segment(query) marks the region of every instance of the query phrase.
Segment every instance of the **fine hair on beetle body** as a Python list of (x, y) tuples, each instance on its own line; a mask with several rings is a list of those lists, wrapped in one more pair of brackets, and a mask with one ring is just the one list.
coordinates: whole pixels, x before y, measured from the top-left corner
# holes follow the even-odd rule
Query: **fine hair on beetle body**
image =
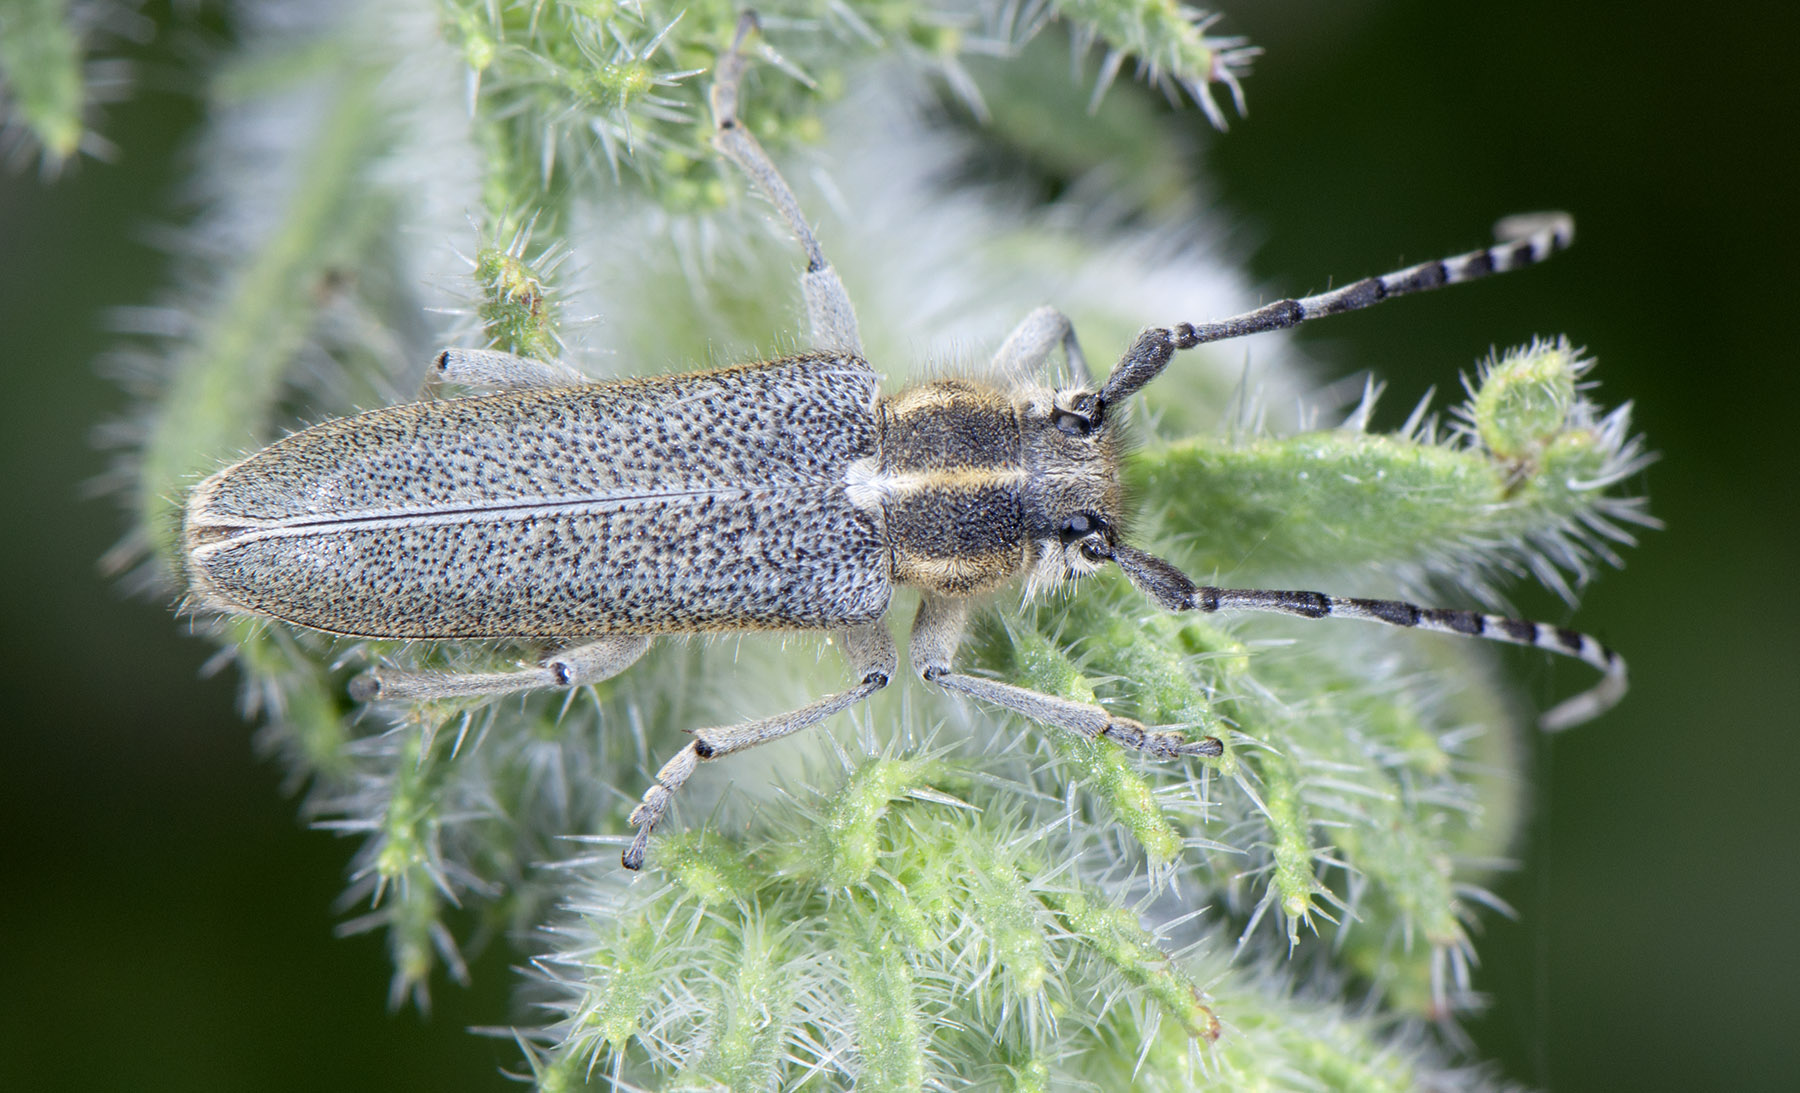
[[(1155, 605), (1170, 612), (1264, 611), (1315, 619), (1337, 616), (1538, 647), (1586, 661), (1604, 674), (1599, 685), (1544, 714), (1543, 725), (1559, 729), (1600, 714), (1625, 692), (1625, 662), (1589, 635), (1521, 619), (1313, 592), (1207, 587), (1128, 541), (1121, 475), (1128, 401), (1183, 351), (1541, 262), (1573, 240), (1569, 217), (1547, 213), (1501, 221), (1496, 245), (1217, 320), (1145, 329), (1105, 377), (1092, 377), (1070, 321), (1048, 306), (1029, 313), (996, 351), (985, 377), (939, 378), (886, 394), (864, 353), (853, 306), (788, 185), (737, 115), (750, 16), (717, 66), (711, 93), (715, 146), (774, 206), (800, 246), (809, 349), (788, 357), (690, 373), (593, 383), (566, 366), (491, 350), (447, 349), (434, 361), (432, 381), (490, 389), (480, 396), (406, 403), (298, 431), (201, 482), (189, 497), (181, 536), (192, 598), (206, 610), (268, 617), (339, 635), (401, 639), (531, 639), (561, 647), (536, 666), (501, 672), (431, 673), (374, 668), (351, 682), (354, 699), (415, 701), (589, 685), (626, 671), (659, 636), (777, 631), (830, 632), (851, 666), (852, 687), (783, 714), (700, 731), (658, 771), (630, 819), (636, 831), (623, 865), (641, 868), (651, 834), (699, 763), (789, 735), (857, 705), (895, 680), (901, 660), (886, 620), (896, 586), (920, 590), (909, 650), (910, 670), (927, 682), (1048, 726), (1171, 760), (1223, 754), (1221, 740), (1148, 727), (1099, 707), (956, 671), (955, 657), (975, 601), (1018, 582), (1035, 593), (1114, 565)], [(1033, 381), (1060, 352), (1070, 379), (1060, 387)]]

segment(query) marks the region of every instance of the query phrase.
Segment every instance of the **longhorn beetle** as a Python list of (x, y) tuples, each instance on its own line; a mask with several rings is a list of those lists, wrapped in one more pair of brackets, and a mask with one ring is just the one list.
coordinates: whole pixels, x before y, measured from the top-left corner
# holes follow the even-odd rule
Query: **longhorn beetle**
[(777, 208), (807, 257), (801, 284), (814, 348), (796, 356), (689, 374), (595, 383), (562, 366), (484, 350), (447, 349), (435, 361), (436, 380), (499, 389), (497, 394), (398, 405), (304, 429), (209, 477), (191, 491), (182, 543), (194, 601), (217, 611), (264, 616), (344, 636), (411, 639), (539, 638), (568, 644), (534, 668), (480, 675), (368, 671), (350, 683), (356, 700), (445, 698), (591, 684), (625, 671), (659, 635), (753, 631), (828, 631), (839, 637), (856, 685), (783, 715), (702, 731), (661, 769), (629, 819), (637, 831), (622, 864), (640, 869), (650, 835), (697, 764), (792, 734), (865, 700), (893, 679), (899, 658), (885, 619), (896, 584), (922, 591), (910, 643), (911, 668), (926, 681), (1088, 738), (1101, 736), (1161, 759), (1223, 754), (1220, 740), (1151, 729), (1098, 707), (955, 671), (954, 659), (973, 600), (1025, 574), (1038, 586), (1077, 578), (1114, 563), (1141, 592), (1167, 611), (1266, 611), (1315, 618), (1339, 616), (1533, 646), (1582, 659), (1605, 673), (1601, 684), (1548, 712), (1546, 727), (1562, 727), (1599, 715), (1625, 692), (1625, 662), (1595, 639), (1571, 630), (1495, 615), (1309, 592), (1208, 588), (1121, 538), (1120, 457), (1127, 399), (1155, 378), (1178, 350), (1257, 333), (1540, 262), (1572, 241), (1572, 222), (1558, 213), (1502, 221), (1499, 244), (1211, 322), (1145, 329), (1102, 383), (1091, 381), (1069, 319), (1047, 307), (1029, 314), (995, 354), (995, 375), (1026, 375), (1061, 346), (1075, 380), (1065, 389), (946, 378), (885, 395), (863, 354), (852, 305), (783, 177), (737, 118), (747, 15), (710, 88), (715, 144)]

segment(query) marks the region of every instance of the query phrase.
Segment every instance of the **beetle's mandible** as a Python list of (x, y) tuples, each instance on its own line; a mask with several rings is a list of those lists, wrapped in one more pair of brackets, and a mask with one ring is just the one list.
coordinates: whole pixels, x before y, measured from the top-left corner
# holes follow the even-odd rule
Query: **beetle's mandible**
[(703, 731), (661, 769), (630, 819), (637, 831), (623, 864), (640, 868), (651, 832), (698, 763), (800, 731), (866, 699), (893, 679), (899, 658), (885, 618), (895, 585), (922, 591), (910, 643), (911, 669), (926, 681), (1088, 738), (1101, 736), (1159, 758), (1222, 754), (1220, 740), (1151, 729), (1093, 706), (954, 670), (971, 601), (1022, 576), (1044, 586), (1115, 565), (1152, 601), (1170, 611), (1266, 610), (1311, 618), (1342, 616), (1529, 645), (1580, 658), (1604, 672), (1602, 683), (1544, 715), (1547, 727), (1564, 727), (1602, 712), (1625, 691), (1624, 660), (1578, 631), (1493, 615), (1307, 592), (1208, 588), (1123, 540), (1119, 465), (1126, 400), (1161, 372), (1176, 351), (1372, 305), (1384, 299), (1535, 264), (1571, 242), (1571, 221), (1558, 213), (1502, 221), (1497, 245), (1208, 323), (1146, 329), (1102, 382), (1091, 381), (1069, 320), (1048, 307), (1030, 314), (997, 351), (994, 375), (1028, 375), (1060, 348), (1075, 379), (1069, 388), (946, 379), (885, 395), (863, 354), (852, 305), (784, 180), (736, 115), (748, 18), (719, 64), (711, 94), (716, 146), (773, 202), (806, 253), (802, 287), (814, 350), (789, 358), (685, 375), (595, 383), (564, 367), (485, 350), (446, 350), (435, 363), (438, 378), (499, 393), (394, 406), (302, 430), (209, 477), (191, 492), (182, 531), (191, 596), (204, 609), (264, 616), (341, 635), (411, 639), (541, 638), (568, 646), (532, 670), (464, 675), (369, 671), (351, 684), (358, 700), (478, 695), (594, 683), (626, 670), (658, 635), (761, 630), (834, 632), (857, 680), (851, 689), (779, 716)]

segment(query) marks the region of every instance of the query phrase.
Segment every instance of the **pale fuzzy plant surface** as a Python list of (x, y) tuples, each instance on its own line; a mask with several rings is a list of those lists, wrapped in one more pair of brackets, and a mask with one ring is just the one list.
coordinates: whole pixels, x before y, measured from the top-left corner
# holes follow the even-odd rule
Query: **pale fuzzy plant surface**
[[(465, 974), (463, 953), (501, 939), (529, 966), (518, 1012), (493, 1018), (540, 1087), (703, 1088), (1384, 1088), (1483, 1087), (1427, 1026), (1468, 1006), (1473, 925), (1520, 816), (1519, 708), (1478, 643), (1358, 625), (1169, 617), (1110, 575), (1065, 592), (994, 602), (962, 655), (971, 668), (1225, 741), (1223, 756), (1165, 765), (1047, 731), (900, 680), (854, 716), (704, 768), (685, 788), (642, 876), (618, 867), (630, 806), (689, 729), (787, 710), (845, 683), (839, 657), (815, 636), (663, 642), (623, 677), (571, 693), (360, 710), (345, 697), (346, 679), (369, 664), (501, 668), (547, 649), (337, 641), (261, 621), (196, 619), (244, 675), (246, 706), (305, 792), (308, 816), (357, 840), (344, 926), (386, 933), (397, 1003)], [(801, 347), (797, 251), (737, 176), (700, 151), (707, 125), (697, 94), (736, 16), (725, 6), (665, 16), (635, 5), (443, 2), (364, 11), (299, 5), (246, 7), (248, 52), (221, 71), (180, 287), (130, 318), (140, 336), (117, 363), (147, 395), (144, 416), (116, 429), (140, 530), (119, 554), (149, 576), (174, 572), (174, 515), (193, 480), (294, 425), (412, 396), (439, 344), (490, 345), (569, 360), (599, 378), (739, 361)], [(1259, 299), (1221, 254), (1225, 237), (1180, 166), (1168, 125), (1123, 86), (1087, 111), (1131, 47), (1154, 83), (1237, 94), (1244, 47), (1207, 38), (1197, 16), (1150, 5), (979, 5), (949, 11), (895, 3), (772, 10), (745, 120), (775, 145), (858, 305), (870, 357), (890, 382), (977, 368), (1014, 321), (1046, 301), (1068, 310), (1101, 369), (1146, 325), (1230, 314)], [(1532, 575), (1570, 594), (1645, 515), (1618, 487), (1644, 460), (1623, 411), (1597, 408), (1585, 356), (1554, 338), (1499, 355), (1478, 370), (1446, 427), (1423, 406), (1397, 434), (1368, 433), (1370, 405), (1317, 382), (1277, 337), (1184, 353), (1134, 410), (1143, 443), (1130, 461), (1139, 542), (1220, 583), (1491, 600), (1510, 576)], [(1076, 183), (1054, 207), (951, 179), (994, 149)], [(1105, 41), (1098, 74), (1071, 84), (1058, 49), (987, 63), (1059, 11), (1074, 18), (1073, 39)], [(927, 103), (920, 72), (944, 76), (965, 118), (977, 103), (988, 125), (952, 124)]]
[(15, 169), (36, 159), (41, 176), (56, 176), (77, 155), (109, 157), (115, 148), (96, 127), (103, 105), (125, 98), (131, 86), (131, 65), (116, 53), (126, 44), (147, 39), (154, 27), (137, 12), (143, 0), (0, 0), (0, 160)]

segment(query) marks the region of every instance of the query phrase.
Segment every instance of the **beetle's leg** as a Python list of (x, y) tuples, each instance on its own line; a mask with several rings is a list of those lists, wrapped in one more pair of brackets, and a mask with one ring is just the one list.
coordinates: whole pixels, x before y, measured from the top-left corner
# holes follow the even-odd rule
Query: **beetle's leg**
[(1069, 318), (1053, 307), (1045, 306), (1031, 311), (1009, 335), (991, 360), (990, 369), (994, 375), (1025, 379), (1037, 379), (1044, 364), (1058, 344), (1062, 346), (1072, 382), (1077, 386), (1088, 387), (1092, 384), (1091, 374)]
[(358, 701), (385, 700), (422, 700), (489, 695), (559, 687), (570, 687), (599, 682), (623, 672), (643, 655), (652, 640), (649, 636), (619, 635), (576, 646), (548, 658), (535, 668), (493, 673), (434, 673), (373, 669), (351, 680), (350, 695)]
[(782, 715), (732, 726), (697, 730), (694, 740), (660, 769), (628, 821), (638, 829), (621, 862), (632, 871), (642, 867), (650, 835), (663, 817), (672, 798), (703, 760), (713, 759), (780, 738), (806, 728), (863, 701), (887, 685), (897, 668), (897, 652), (884, 620), (840, 632), (844, 653), (859, 681), (855, 687)]
[(801, 280), (813, 349), (840, 350), (862, 356), (862, 346), (853, 306), (835, 270), (826, 259), (790, 187), (754, 136), (741, 123), (737, 114), (739, 93), (748, 62), (741, 51), (744, 40), (758, 26), (754, 14), (746, 11), (741, 17), (732, 46), (717, 62), (710, 100), (715, 122), (714, 147), (738, 166), (775, 206), (806, 254), (807, 266)]
[(925, 593), (911, 636), (911, 659), (914, 670), (928, 682), (998, 705), (1037, 722), (1066, 730), (1088, 739), (1103, 736), (1122, 746), (1145, 752), (1156, 758), (1169, 759), (1195, 755), (1218, 756), (1223, 753), (1222, 742), (1211, 736), (1192, 741), (1182, 732), (1149, 730), (1136, 721), (1114, 715), (1100, 707), (1044, 694), (999, 681), (963, 675), (952, 671), (953, 658), (965, 629), (968, 607), (964, 600)]
[(434, 359), (421, 388), (421, 395), (428, 395), (445, 384), (492, 389), (545, 388), (576, 386), (591, 382), (576, 369), (560, 363), (542, 361), (495, 350), (451, 347), (444, 350)]

